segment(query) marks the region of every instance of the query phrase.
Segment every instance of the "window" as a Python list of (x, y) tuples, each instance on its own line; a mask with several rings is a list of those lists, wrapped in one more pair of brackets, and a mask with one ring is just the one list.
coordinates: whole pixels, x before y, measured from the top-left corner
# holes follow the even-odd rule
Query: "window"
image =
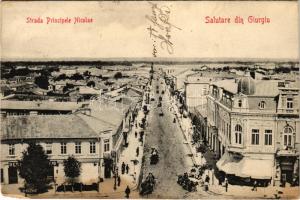
[(13, 144), (9, 144), (9, 155), (15, 155), (15, 145)]
[(261, 101), (258, 105), (260, 109), (264, 109), (265, 107), (265, 103), (266, 105), (265, 101)]
[(286, 146), (292, 146), (293, 141), (292, 143), (292, 141), (293, 137), (292, 139), (293, 133), (293, 129), (290, 127), (288, 126), (284, 128), (284, 136), (283, 134), (284, 144)]
[(241, 109), (242, 105), (242, 100), (238, 100), (238, 107), (240, 107)]
[(272, 130), (265, 130), (265, 145), (272, 145)]
[(52, 143), (48, 142), (46, 144), (46, 154), (52, 154)]
[(77, 154), (81, 154), (81, 142), (75, 142), (75, 153)]
[(235, 143), (240, 144), (242, 144), (242, 129), (241, 125), (236, 125), (235, 128)]
[(288, 109), (292, 109), (293, 107), (293, 98), (287, 98), (287, 107)]
[(110, 151), (110, 143), (109, 139), (105, 139), (104, 142), (104, 152)]
[(94, 142), (90, 142), (90, 154), (95, 154), (96, 152), (96, 143)]
[(61, 154), (66, 154), (67, 152), (67, 147), (65, 142), (64, 142), (62, 143), (61, 144)]
[(2, 176), (4, 176), (4, 172), (2, 168), (1, 169), (1, 183), (5, 182), (4, 181), (4, 177)]
[(259, 145), (259, 129), (252, 129), (252, 135), (251, 144), (254, 145)]

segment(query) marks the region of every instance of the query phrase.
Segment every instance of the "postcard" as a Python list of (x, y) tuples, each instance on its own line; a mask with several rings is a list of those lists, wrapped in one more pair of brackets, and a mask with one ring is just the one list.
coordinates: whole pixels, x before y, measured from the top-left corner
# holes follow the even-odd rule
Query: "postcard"
[(300, 91), (299, 66), (299, 10), (297, 1), (2, 1), (1, 6), (1, 155), (1, 198), (76, 199), (240, 199), (248, 198), (255, 199), (299, 199), (299, 164), (300, 140), (299, 95)]

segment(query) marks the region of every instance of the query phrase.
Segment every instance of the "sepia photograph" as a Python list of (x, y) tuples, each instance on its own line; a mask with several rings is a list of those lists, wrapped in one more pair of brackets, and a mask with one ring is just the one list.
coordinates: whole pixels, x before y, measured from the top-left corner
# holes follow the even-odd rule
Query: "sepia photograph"
[(299, 181), (300, 129), (299, 107), (300, 103), (299, 48), (299, 14), (298, 1), (2, 1), (1, 6), (1, 77), (0, 81), (1, 139), (1, 199), (184, 199), (300, 199)]

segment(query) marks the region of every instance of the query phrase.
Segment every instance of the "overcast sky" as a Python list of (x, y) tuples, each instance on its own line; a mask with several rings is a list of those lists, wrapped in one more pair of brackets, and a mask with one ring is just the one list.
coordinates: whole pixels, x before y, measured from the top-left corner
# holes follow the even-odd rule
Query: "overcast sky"
[[(2, 60), (73, 60), (123, 57), (127, 58), (134, 57), (152, 57), (152, 42), (147, 29), (151, 23), (144, 16), (153, 14), (149, 2), (79, 2), (2, 2)], [(168, 6), (170, 10), (170, 22), (183, 30), (171, 29), (171, 39), (174, 49), (174, 53), (170, 54), (158, 47), (158, 57), (211, 58), (258, 58), (265, 59), (272, 58), (297, 59), (299, 55), (298, 26), (298, 13), (297, 2), (215, 2), (194, 2), (156, 2), (160, 6)], [(205, 23), (205, 16), (219, 16), (233, 18), (238, 15), (243, 17), (246, 22), (248, 16), (267, 17), (271, 19), (271, 23), (263, 25), (259, 24), (209, 24)], [(77, 16), (93, 18), (95, 22), (90, 24), (26, 24), (26, 17), (68, 17), (72, 18)]]

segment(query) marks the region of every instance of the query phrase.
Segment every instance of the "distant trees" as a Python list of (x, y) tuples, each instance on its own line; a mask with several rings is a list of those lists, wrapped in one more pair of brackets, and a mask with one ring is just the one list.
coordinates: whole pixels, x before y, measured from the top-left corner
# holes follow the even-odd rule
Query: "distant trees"
[(72, 84), (68, 83), (63, 87), (63, 91), (64, 93), (70, 90), (71, 88), (72, 90), (75, 86)]
[(86, 71), (82, 74), (85, 76), (90, 76), (91, 74), (91, 72), (87, 70), (88, 71)]
[(114, 76), (115, 79), (118, 79), (123, 77), (121, 72), (117, 72)]
[(64, 74), (61, 74), (55, 78), (54, 79), (55, 81), (59, 81), (67, 79), (76, 80), (76, 81), (78, 80), (82, 80), (84, 79), (83, 75), (82, 75), (78, 73), (76, 73), (70, 76), (67, 76), (67, 75), (63, 73)]
[(59, 81), (64, 80), (68, 78), (66, 75), (67, 74), (61, 74), (57, 77), (53, 79), (56, 81)]
[(46, 90), (48, 89), (49, 83), (48, 76), (42, 75), (37, 77), (36, 76), (34, 83), (39, 87)]
[(64, 168), (65, 176), (68, 177), (70, 182), (72, 186), (72, 191), (74, 191), (74, 188), (75, 178), (79, 177), (81, 172), (81, 164), (77, 159), (72, 156), (69, 156), (67, 160), (64, 160)]
[(286, 67), (280, 66), (282, 67), (276, 67), (274, 71), (276, 72), (274, 73), (290, 73), (291, 71), (291, 67)]
[(88, 87), (95, 87), (95, 82), (93, 81), (89, 81), (87, 84)]
[(81, 74), (77, 73), (73, 74), (70, 78), (70, 79), (75, 80), (83, 80), (84, 78)]
[(47, 191), (48, 184), (47, 183), (47, 177), (50, 164), (48, 157), (45, 153), (42, 146), (38, 144), (32, 143), (30, 143), (27, 149), (23, 154), (22, 158), (20, 161), (19, 170), (19, 174), (24, 180), (25, 178), (25, 189), (31, 189), (36, 190), (37, 193), (43, 192)]

